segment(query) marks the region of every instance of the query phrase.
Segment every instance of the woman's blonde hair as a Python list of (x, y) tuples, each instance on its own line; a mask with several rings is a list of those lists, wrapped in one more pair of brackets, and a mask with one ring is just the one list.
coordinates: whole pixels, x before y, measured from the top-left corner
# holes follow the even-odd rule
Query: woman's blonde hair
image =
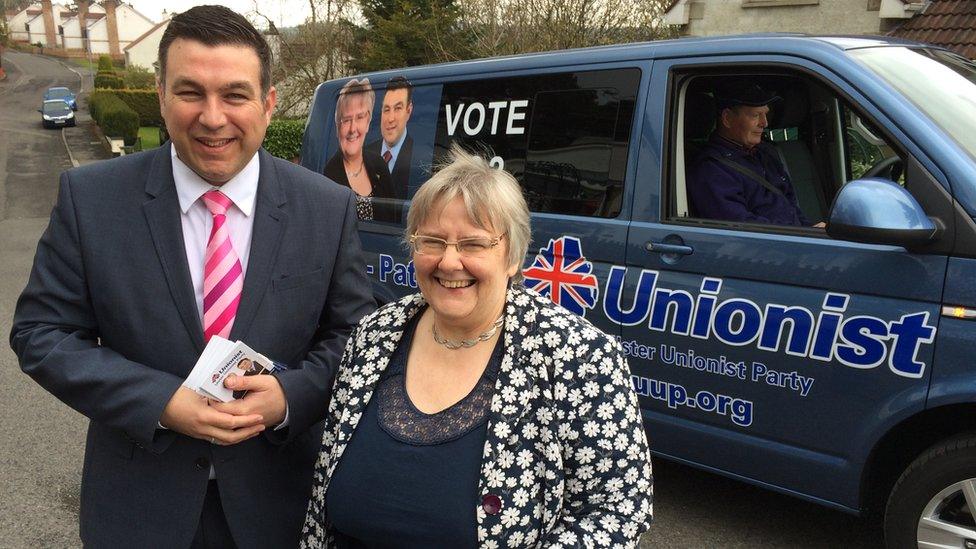
[(492, 168), (484, 157), (467, 152), (455, 143), (451, 148), (445, 161), (437, 166), (434, 175), (418, 189), (412, 200), (407, 217), (406, 240), (432, 215), (436, 215), (448, 203), (460, 197), (465, 205), (469, 217), (475, 225), (482, 229), (494, 231), (499, 235), (504, 234), (508, 249), (507, 266), (515, 265), (519, 267), (512, 282), (522, 281), (521, 267), (531, 239), (530, 214), (519, 184), (512, 175), (502, 169)]

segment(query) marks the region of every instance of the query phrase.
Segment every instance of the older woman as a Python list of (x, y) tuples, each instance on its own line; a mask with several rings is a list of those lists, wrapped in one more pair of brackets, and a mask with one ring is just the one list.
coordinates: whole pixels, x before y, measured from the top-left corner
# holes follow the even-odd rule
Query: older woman
[(335, 118), (339, 149), (326, 165), (323, 174), (338, 183), (351, 188), (357, 195), (357, 213), (360, 220), (399, 221), (398, 211), (400, 207), (381, 200), (405, 197), (396, 195), (386, 163), (377, 153), (365, 150), (363, 146), (369, 127), (376, 95), (367, 78), (349, 80), (340, 91), (335, 111)]
[(390, 304), (364, 319), (349, 340), (335, 386), (304, 530), (303, 547), (483, 547), (634, 546), (651, 519), (652, 479), (649, 452), (626, 361), (617, 342), (588, 323), (520, 285), (520, 266), (530, 239), (529, 214), (517, 182), (505, 172), (491, 168), (483, 159), (454, 149), (451, 161), (417, 191), (409, 211), (407, 228), (420, 293)]

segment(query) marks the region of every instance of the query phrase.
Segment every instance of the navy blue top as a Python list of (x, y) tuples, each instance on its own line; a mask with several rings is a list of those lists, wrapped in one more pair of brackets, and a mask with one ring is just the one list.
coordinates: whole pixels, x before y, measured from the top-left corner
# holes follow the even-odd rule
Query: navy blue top
[[(783, 225), (806, 226), (812, 225), (803, 215), (798, 205), (794, 188), (786, 171), (770, 145), (764, 142), (748, 151), (714, 133), (705, 147), (699, 154), (689, 172), (687, 180), (687, 190), (693, 214), (697, 217), (710, 219)], [(728, 159), (754, 172), (782, 191), (782, 195), (769, 190), (759, 182), (719, 162), (715, 156)]]
[(487, 430), (487, 416), (504, 345), (500, 336), (485, 371), (473, 390), (459, 402), (436, 414), (426, 414), (416, 409), (407, 396), (405, 385), (406, 360), (420, 313), (410, 323), (334, 472), (326, 494), (327, 515), (335, 529), (338, 548), (424, 547), (477, 548), (477, 509), (481, 502), (478, 491), (481, 465)]

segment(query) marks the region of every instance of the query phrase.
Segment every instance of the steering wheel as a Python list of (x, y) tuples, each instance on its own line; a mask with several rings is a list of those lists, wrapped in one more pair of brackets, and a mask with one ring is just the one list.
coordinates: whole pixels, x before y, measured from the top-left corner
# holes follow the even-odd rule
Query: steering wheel
[(897, 155), (893, 155), (882, 159), (878, 161), (873, 165), (861, 176), (862, 178), (875, 177), (881, 177), (892, 181), (897, 182), (902, 174), (904, 168), (904, 164), (901, 158)]

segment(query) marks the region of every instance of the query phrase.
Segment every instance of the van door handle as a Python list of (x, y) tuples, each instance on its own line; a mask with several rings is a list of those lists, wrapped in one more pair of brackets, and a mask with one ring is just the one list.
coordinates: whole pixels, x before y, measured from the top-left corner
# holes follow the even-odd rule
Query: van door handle
[(688, 245), (649, 241), (644, 246), (646, 251), (663, 254), (684, 255), (689, 255), (693, 253), (693, 248)]

